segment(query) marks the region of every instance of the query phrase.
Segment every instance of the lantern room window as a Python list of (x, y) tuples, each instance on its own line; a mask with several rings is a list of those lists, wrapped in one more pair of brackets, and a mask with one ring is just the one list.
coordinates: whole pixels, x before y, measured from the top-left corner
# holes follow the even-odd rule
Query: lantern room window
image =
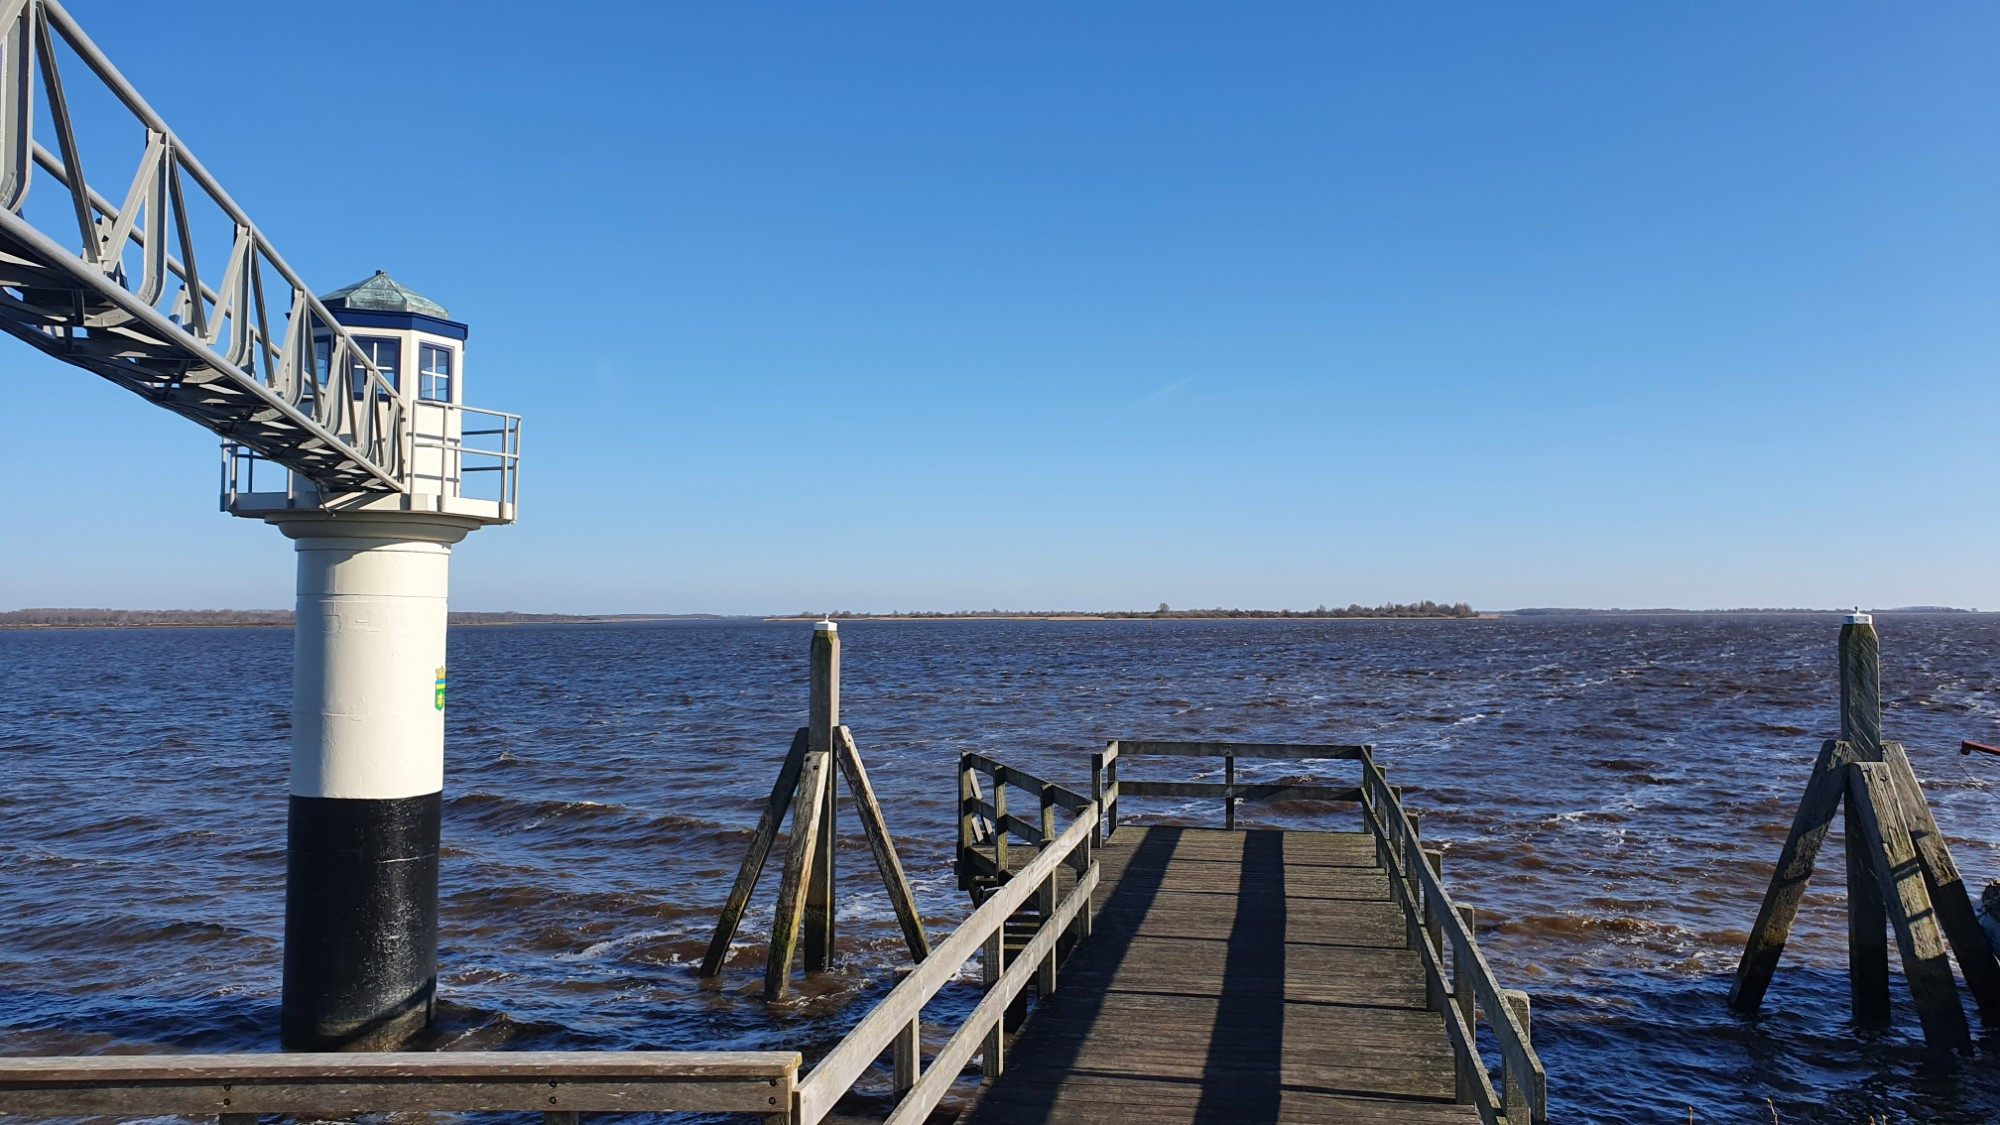
[[(374, 363), (381, 372), (391, 389), (400, 391), (400, 366), (401, 342), (393, 338), (357, 336), (355, 341), (361, 353)], [(367, 367), (358, 361), (351, 365), (352, 392), (357, 397), (363, 397), (368, 381)]]
[(452, 401), (452, 351), (447, 348), (423, 343), (420, 348), (419, 383), (418, 394), (422, 400), (447, 403)]

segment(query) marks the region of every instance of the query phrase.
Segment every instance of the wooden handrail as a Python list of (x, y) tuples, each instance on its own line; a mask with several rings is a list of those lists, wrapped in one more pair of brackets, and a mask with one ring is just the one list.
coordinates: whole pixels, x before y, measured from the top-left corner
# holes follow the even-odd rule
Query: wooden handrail
[[(1502, 988), (1476, 942), (1462, 909), (1454, 903), (1422, 847), (1396, 790), (1370, 756), (1363, 757), (1364, 817), (1376, 838), (1398, 902), (1413, 930), (1427, 935), (1416, 942), (1434, 1002), (1455, 995), (1457, 1002), (1439, 1004), (1448, 1012), (1447, 1029), (1460, 1062), (1461, 1095), (1469, 1091), (1484, 1120), (1520, 1125), (1519, 1113), (1536, 1125), (1547, 1122), (1546, 1072), (1532, 1045), (1530, 1030), (1517, 1006), (1524, 1006), (1526, 995)], [(1477, 1051), (1476, 1034), (1464, 1002), (1469, 977), (1470, 991), (1493, 1034), (1502, 1059), (1502, 1089), (1496, 1094)], [(1447, 946), (1451, 955), (1451, 975), (1447, 981), (1442, 953)]]
[(0, 1058), (0, 1115), (281, 1115), (342, 1116), (373, 1112), (714, 1112), (771, 1116), (790, 1112), (801, 1056), (795, 1052), (481, 1052), (123, 1056)]
[[(1092, 755), (1092, 798), (1100, 804), (1103, 821), (1098, 841), (1116, 832), (1121, 797), (1211, 797), (1223, 800), (1225, 828), (1234, 829), (1238, 800), (1312, 800), (1349, 803), (1361, 800), (1359, 788), (1280, 783), (1238, 784), (1235, 765), (1239, 759), (1295, 761), (1308, 760), (1367, 760), (1371, 747), (1364, 744), (1241, 743), (1145, 740), (1110, 740), (1104, 751)], [(1119, 780), (1120, 757), (1133, 756), (1218, 757), (1224, 760), (1224, 782), (1156, 781)]]
[(966, 752), (961, 755), (961, 768), (969, 767), (992, 776), (999, 783), (1003, 783), (1030, 793), (1038, 794), (1045, 790), (1054, 790), (1055, 803), (1073, 812), (1080, 812), (1091, 802), (1090, 798), (1045, 780), (1025, 771), (1003, 764), (981, 754)]
[[(1073, 927), (1087, 933), (1090, 897), (1097, 885), (1098, 872), (1091, 846), (1098, 817), (1096, 802), (980, 755), (961, 755), (960, 773), (985, 772), (995, 780), (995, 802), (965, 796), (962, 801), (992, 817), (994, 840), (1004, 855), (1004, 836), (1011, 831), (1037, 843), (1038, 855), (1009, 879), (1003, 858), (994, 868), (997, 884), (973, 913), (875, 1007), (798, 1084), (795, 1125), (817, 1125), (854, 1083), (886, 1050), (898, 1051), (897, 1071), (912, 1080), (889, 1119), (891, 1125), (924, 1122), (974, 1055), (985, 1052), (988, 1079), (1001, 1071), (1000, 1023), (1009, 1004), (1036, 978), (1045, 996), (1052, 988), (1057, 939)], [(956, 1029), (927, 1069), (918, 1066), (912, 1029), (926, 1006), (974, 956), (984, 954), (989, 992)], [(1043, 922), (1033, 939), (1003, 970), (1005, 924), (1033, 898), (1039, 898)], [(1044, 814), (1040, 825), (1005, 813), (1002, 792), (1006, 786), (1030, 790), (1041, 798)], [(1058, 904), (1053, 897), (1057, 868), (1066, 864), (1078, 870), (1075, 884)], [(1048, 811), (1059, 805), (1079, 813), (1058, 836)], [(971, 845), (963, 836), (965, 817), (961, 814), (961, 861)]]
[(1132, 740), (1118, 740), (1112, 743), (1112, 754), (1168, 756), (1227, 757), (1284, 760), (1315, 759), (1334, 759), (1357, 760), (1370, 748), (1360, 744), (1279, 744)]

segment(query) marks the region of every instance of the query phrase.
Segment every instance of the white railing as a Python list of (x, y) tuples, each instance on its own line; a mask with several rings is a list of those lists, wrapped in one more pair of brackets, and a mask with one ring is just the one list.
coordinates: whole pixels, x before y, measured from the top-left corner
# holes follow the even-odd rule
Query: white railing
[[(510, 519), (518, 503), (521, 415), (447, 403), (420, 401), (405, 415), (410, 419), (409, 453), (398, 459), (404, 471), (404, 494), (494, 501)], [(226, 440), (222, 446), (222, 506), (227, 511), (240, 495), (284, 494), (288, 500), (312, 503), (318, 495), (300, 487), (297, 477), (282, 465), (241, 444)], [(480, 487), (468, 486), (475, 480), (482, 482)]]

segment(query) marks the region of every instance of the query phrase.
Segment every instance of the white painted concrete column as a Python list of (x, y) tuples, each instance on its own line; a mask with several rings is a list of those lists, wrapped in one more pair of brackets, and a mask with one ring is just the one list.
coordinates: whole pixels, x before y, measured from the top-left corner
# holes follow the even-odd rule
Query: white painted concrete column
[(450, 547), (479, 525), (475, 520), (424, 514), (309, 512), (274, 513), (267, 518), (296, 543), (298, 575), (282, 1032), (288, 1050), (390, 1048), (428, 1024), (435, 1002), (439, 825), (442, 805), (447, 605)]

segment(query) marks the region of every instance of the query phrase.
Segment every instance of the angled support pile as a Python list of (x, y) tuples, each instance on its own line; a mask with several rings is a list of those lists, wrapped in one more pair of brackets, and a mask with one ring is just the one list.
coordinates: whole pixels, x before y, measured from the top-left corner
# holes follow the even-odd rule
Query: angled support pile
[(1932, 1046), (1969, 1050), (1970, 1032), (1957, 992), (1947, 944), (1987, 1027), (2000, 1027), (2000, 967), (1980, 927), (1970, 899), (1903, 747), (1880, 736), (1879, 639), (1868, 615), (1856, 613), (1843, 628), (1841, 640), (1842, 739), (1823, 744), (1746, 947), (1730, 995), (1730, 1007), (1746, 1014), (1757, 1010), (1768, 987), (1834, 814), (1844, 809), (1844, 842), (1848, 875), (1850, 981), (1855, 1022), (1880, 1026), (1888, 1022), (1890, 997), (1886, 932), (1892, 928), (1926, 1039)]
[(818, 622), (812, 640), (809, 725), (796, 732), (699, 971), (702, 977), (717, 976), (788, 811), (793, 813), (766, 969), (765, 998), (776, 1001), (788, 990), (792, 964), (803, 929), (805, 971), (820, 972), (831, 968), (834, 937), (834, 866), (836, 778), (844, 777), (913, 961), (922, 962), (930, 948), (901, 865), (850, 730), (839, 723), (839, 644), (837, 628), (831, 621)]

